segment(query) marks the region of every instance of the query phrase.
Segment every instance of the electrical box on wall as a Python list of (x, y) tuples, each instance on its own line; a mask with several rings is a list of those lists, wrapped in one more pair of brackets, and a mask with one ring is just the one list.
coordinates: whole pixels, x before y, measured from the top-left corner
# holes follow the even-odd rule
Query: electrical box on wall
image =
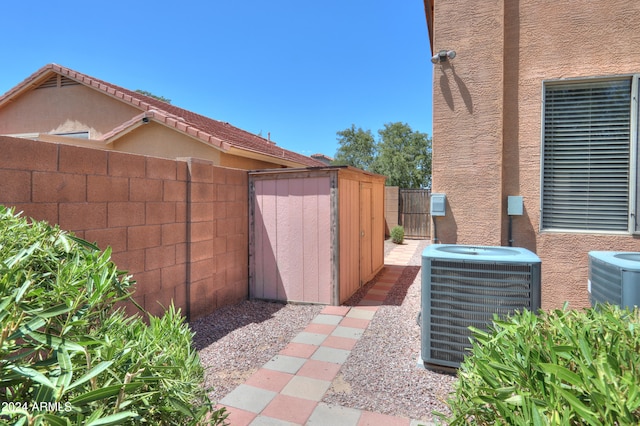
[(430, 197), (431, 202), (430, 203), (430, 216), (445, 216), (446, 208), (446, 198), (445, 194), (441, 193), (433, 193)]
[(523, 215), (523, 196), (508, 196), (508, 216), (518, 216)]

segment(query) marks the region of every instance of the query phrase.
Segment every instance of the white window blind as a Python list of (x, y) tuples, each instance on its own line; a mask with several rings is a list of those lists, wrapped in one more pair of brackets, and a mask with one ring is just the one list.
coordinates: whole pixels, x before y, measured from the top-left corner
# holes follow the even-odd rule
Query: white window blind
[(542, 219), (542, 228), (593, 231), (628, 231), (629, 224), (631, 97), (631, 78), (605, 81), (598, 80), (564, 83), (546, 83), (544, 93)]

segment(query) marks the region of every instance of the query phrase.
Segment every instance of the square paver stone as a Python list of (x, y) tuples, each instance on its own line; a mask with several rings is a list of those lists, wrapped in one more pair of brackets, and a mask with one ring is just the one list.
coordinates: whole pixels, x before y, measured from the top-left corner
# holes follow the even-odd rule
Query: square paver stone
[(307, 358), (311, 356), (319, 346), (315, 345), (310, 345), (308, 344), (291, 342), (284, 348), (279, 352), (280, 355), (284, 355), (302, 358)]
[(369, 320), (373, 319), (374, 316), (376, 312), (377, 311), (373, 310), (363, 308), (353, 307), (345, 317), (363, 319)]
[(325, 347), (348, 350), (352, 350), (355, 346), (357, 342), (357, 339), (341, 337), (337, 336), (328, 336), (326, 340), (324, 341), (322, 346)]
[(311, 359), (321, 361), (330, 362), (338, 364), (343, 364), (349, 356), (351, 351), (347, 350), (321, 346), (312, 356)]
[(342, 326), (338, 326), (331, 334), (331, 336), (349, 338), (354, 339), (358, 339), (363, 336), (364, 329), (358, 328), (348, 327)]
[(361, 415), (361, 411), (354, 409), (335, 405), (319, 404), (318, 405), (308, 420), (307, 425), (318, 426), (324, 426), (328, 425), (335, 426), (356, 426)]
[(225, 407), (220, 404), (216, 405), (216, 409), (225, 408), (228, 415), (226, 421), (230, 424), (237, 426), (245, 426), (250, 424), (255, 418), (257, 414), (248, 411), (233, 407), (229, 406)]
[(320, 313), (325, 314), (339, 315), (343, 316), (347, 314), (350, 309), (350, 307), (346, 306), (325, 306)]
[(276, 392), (258, 388), (252, 386), (241, 384), (226, 396), (219, 401), (219, 403), (225, 406), (230, 406), (242, 409), (250, 412), (257, 413), (261, 412), (277, 394)]
[[(266, 416), (259, 415), (249, 424), (252, 426), (299, 426), (299, 424), (286, 421)], [(236, 424), (230, 423), (234, 426)]]
[(279, 371), (292, 374), (295, 374), (298, 370), (304, 363), (306, 360), (305, 358), (301, 358), (284, 355), (276, 355), (264, 365), (263, 368)]
[(386, 300), (387, 296), (387, 294), (373, 294), (369, 291), (364, 297), (361, 302), (361, 304), (365, 301), (382, 301)]
[(365, 297), (359, 302), (359, 306), (365, 306), (378, 307), (382, 305), (384, 301), (380, 300), (369, 299)]
[(340, 325), (342, 326), (349, 327), (366, 329), (370, 323), (372, 321), (371, 320), (355, 318), (349, 318), (345, 317), (341, 322)]
[(342, 316), (336, 315), (319, 314), (310, 322), (314, 323), (323, 324), (337, 325), (343, 318)]
[(366, 411), (363, 411), (361, 416), (359, 420), (358, 426), (376, 426), (380, 425), (391, 426), (410, 426), (411, 419), (402, 417), (396, 417), (388, 415)]
[(310, 323), (305, 327), (306, 328), (302, 331), (310, 333), (323, 334), (327, 335), (329, 334), (335, 329), (336, 325), (324, 324)]
[(261, 415), (301, 425), (305, 423), (317, 405), (317, 402), (310, 400), (287, 395), (280, 394), (275, 397), (263, 411)]
[(264, 368), (261, 368), (248, 379), (245, 383), (247, 385), (276, 392), (278, 392), (290, 381), (293, 376), (292, 374)]
[(304, 332), (304, 331), (297, 334), (291, 341), (295, 343), (301, 343), (315, 345), (319, 345), (325, 340), (327, 336), (326, 334), (314, 333)]
[(342, 366), (339, 364), (322, 361), (312, 360), (310, 359), (303, 365), (297, 373), (298, 376), (308, 377), (322, 380), (333, 381)]
[(330, 386), (332, 381), (325, 380), (321, 380), (308, 377), (296, 376), (291, 379), (281, 392), (282, 395), (287, 395), (314, 401), (320, 401)]

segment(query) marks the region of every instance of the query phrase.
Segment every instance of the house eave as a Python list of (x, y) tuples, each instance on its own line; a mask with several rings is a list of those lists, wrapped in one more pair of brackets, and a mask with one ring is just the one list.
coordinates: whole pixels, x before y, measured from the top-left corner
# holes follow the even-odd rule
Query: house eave
[(433, 50), (433, 38), (434, 16), (434, 0), (424, 0), (424, 4), (426, 20), (428, 32), (430, 47), (431, 54), (433, 55), (434, 51)]
[(306, 165), (302, 163), (293, 161), (283, 158), (275, 156), (267, 155), (259, 152), (233, 146), (228, 149), (227, 153), (233, 155), (240, 156), (253, 159), (293, 168), (306, 167)]

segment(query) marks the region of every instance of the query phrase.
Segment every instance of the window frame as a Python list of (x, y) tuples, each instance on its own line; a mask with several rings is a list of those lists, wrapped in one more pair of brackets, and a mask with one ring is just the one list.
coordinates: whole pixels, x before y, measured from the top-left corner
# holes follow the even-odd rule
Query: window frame
[[(546, 233), (565, 233), (621, 235), (640, 234), (640, 223), (636, 214), (640, 209), (639, 203), (640, 199), (640, 183), (637, 179), (640, 175), (640, 162), (638, 158), (638, 143), (640, 128), (639, 116), (640, 80), (640, 74), (621, 74), (615, 75), (553, 79), (543, 80), (541, 89), (540, 158), (540, 192), (539, 231)], [(549, 85), (557, 85), (566, 86), (574, 83), (607, 82), (619, 80), (630, 80), (629, 145), (629, 167), (628, 174), (629, 178), (627, 191), (628, 203), (627, 230), (586, 229), (547, 227), (543, 227), (545, 208), (544, 198), (545, 168), (545, 137), (546, 119), (545, 115), (547, 103), (546, 98), (546, 90)]]

